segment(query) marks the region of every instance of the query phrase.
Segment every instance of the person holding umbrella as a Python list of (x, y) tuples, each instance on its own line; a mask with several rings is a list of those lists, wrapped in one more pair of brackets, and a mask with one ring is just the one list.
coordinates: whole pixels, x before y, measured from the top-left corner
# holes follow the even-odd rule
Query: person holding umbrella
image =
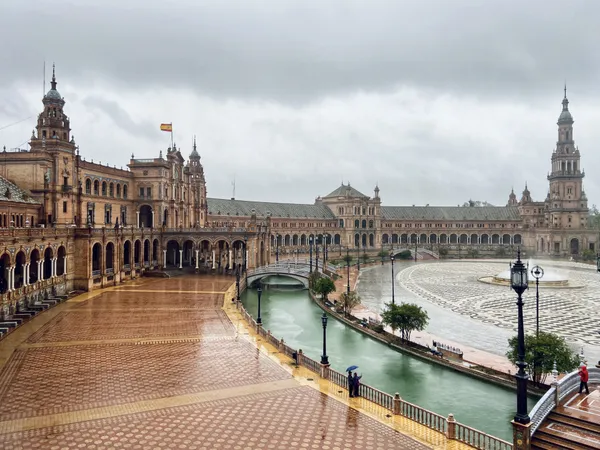
[(349, 397), (354, 397), (354, 380), (352, 376), (352, 371), (357, 369), (359, 367), (355, 365), (349, 367), (345, 370), (348, 372), (348, 387)]
[(353, 397), (357, 397), (361, 396), (359, 394), (360, 380), (362, 378), (362, 374), (361, 376), (358, 376), (356, 372), (354, 372), (352, 380), (353, 390), (354, 390), (353, 395)]

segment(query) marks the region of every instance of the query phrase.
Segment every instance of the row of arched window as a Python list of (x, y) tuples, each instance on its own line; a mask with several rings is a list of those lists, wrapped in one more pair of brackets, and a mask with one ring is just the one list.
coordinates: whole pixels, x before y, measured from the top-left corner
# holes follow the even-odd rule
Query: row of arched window
[(87, 178), (85, 182), (85, 193), (89, 195), (99, 195), (127, 199), (128, 195), (128, 185), (126, 184), (121, 185), (120, 183), (116, 183), (116, 187), (114, 182), (106, 183), (108, 182), (104, 181), (100, 184), (99, 180), (92, 181), (91, 179)]

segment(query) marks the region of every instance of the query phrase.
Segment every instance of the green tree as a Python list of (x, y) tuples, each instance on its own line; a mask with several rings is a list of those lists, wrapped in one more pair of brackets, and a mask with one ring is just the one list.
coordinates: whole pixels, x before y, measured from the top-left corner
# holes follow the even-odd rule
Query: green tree
[(321, 277), (321, 274), (316, 270), (315, 270), (308, 276), (309, 288), (310, 290), (315, 291), (316, 286), (318, 281)]
[(349, 293), (345, 292), (340, 295), (341, 308), (345, 315), (347, 315), (351, 313), (353, 309), (361, 303), (361, 299), (356, 291), (350, 291)]
[(327, 300), (327, 296), (332, 292), (336, 291), (336, 287), (334, 283), (330, 278), (326, 277), (320, 277), (316, 282), (314, 292), (321, 295), (323, 300)]
[(344, 262), (346, 265), (350, 265), (352, 262), (353, 257), (348, 254), (342, 258)]
[(406, 340), (410, 341), (411, 332), (415, 330), (421, 331), (427, 326), (429, 318), (427, 312), (422, 308), (415, 304), (404, 303), (398, 304), (386, 303), (385, 309), (382, 313), (382, 322), (390, 326), (393, 330), (397, 329), (401, 331), (402, 342)]
[(365, 253), (363, 253), (361, 257), (361, 258), (363, 262), (363, 263), (367, 263), (369, 259), (368, 255)]
[(382, 250), (378, 252), (377, 256), (380, 258), (385, 258), (389, 256), (389, 252), (384, 250)]
[(395, 258), (398, 259), (412, 259), (412, 254), (410, 250), (403, 250), (403, 251), (397, 254)]
[[(544, 383), (548, 374), (553, 370), (554, 361), (556, 361), (558, 372), (569, 372), (577, 368), (579, 362), (579, 358), (577, 354), (569, 348), (564, 338), (556, 334), (540, 331), (538, 337), (534, 334), (527, 334), (525, 337), (525, 362), (528, 364), (526, 370), (530, 377), (536, 385)], [(508, 340), (509, 345), (509, 349), (506, 354), (507, 358), (515, 365), (518, 359), (518, 338), (515, 336)]]
[(467, 251), (468, 257), (474, 259), (478, 257), (478, 250), (473, 248), (469, 248)]
[(446, 257), (448, 254), (448, 249), (445, 247), (440, 247), (438, 252), (441, 258), (442, 257)]
[(590, 229), (594, 229), (600, 231), (600, 212), (596, 206), (597, 205), (592, 205), (590, 209), (589, 210), (588, 222), (588, 226)]

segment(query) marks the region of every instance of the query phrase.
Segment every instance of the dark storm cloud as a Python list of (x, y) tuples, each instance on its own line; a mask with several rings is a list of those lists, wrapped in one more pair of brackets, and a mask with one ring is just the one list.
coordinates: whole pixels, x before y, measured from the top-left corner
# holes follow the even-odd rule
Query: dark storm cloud
[(531, 96), (554, 89), (565, 79), (589, 93), (596, 90), (600, 58), (595, 46), (600, 40), (600, 2), (580, 0), (565, 2), (542, 0), (428, 0), (420, 1), (382, 0), (222, 1), (91, 1), (63, 2), (56, 0), (4, 0), (2, 8), (3, 25), (0, 31), (6, 41), (4, 61), (9, 69), (0, 71), (0, 82), (9, 83), (18, 79), (39, 77), (43, 60), (59, 62), (59, 71), (93, 83), (96, 76), (106, 76), (133, 89), (160, 86), (188, 88), (210, 96), (267, 98), (288, 101), (309, 101), (322, 96), (357, 90), (388, 90), (401, 83), (440, 90), (502, 96)]

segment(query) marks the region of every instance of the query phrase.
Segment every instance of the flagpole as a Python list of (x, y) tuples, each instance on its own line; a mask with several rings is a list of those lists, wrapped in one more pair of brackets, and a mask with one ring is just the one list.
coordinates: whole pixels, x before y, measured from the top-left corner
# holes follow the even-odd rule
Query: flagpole
[(174, 145), (173, 132), (172, 122), (170, 123), (171, 127), (171, 148), (174, 149)]

